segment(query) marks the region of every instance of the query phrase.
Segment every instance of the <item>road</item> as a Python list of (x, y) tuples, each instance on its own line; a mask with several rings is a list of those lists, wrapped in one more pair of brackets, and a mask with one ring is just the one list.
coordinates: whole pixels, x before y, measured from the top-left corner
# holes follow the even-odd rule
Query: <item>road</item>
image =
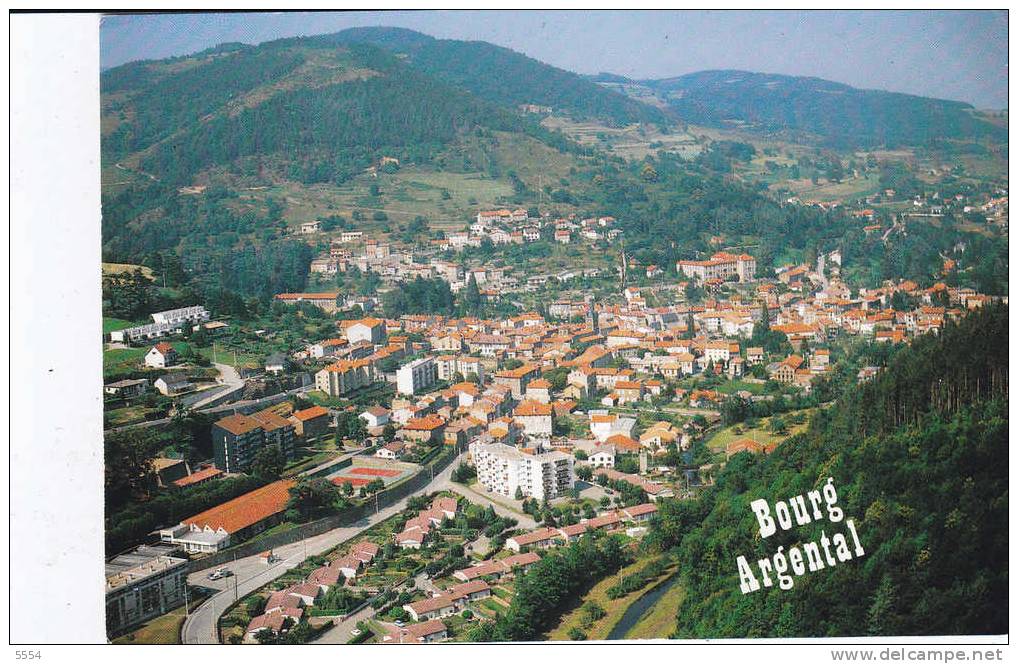
[[(246, 557), (224, 566), (235, 575), (212, 583), (207, 578), (208, 570), (192, 573), (188, 579), (188, 584), (205, 586), (219, 591), (207, 600), (188, 616), (182, 628), (182, 640), (184, 644), (218, 644), (216, 628), (219, 619), (235, 598), (243, 597), (282, 575), (305, 560), (307, 556), (318, 555), (358, 535), (368, 528), (405, 509), (409, 496), (350, 526), (339, 528), (311, 538), (277, 548), (273, 552), (281, 561), (268, 567), (258, 555)], [(450, 474), (465, 458), (465, 451), (413, 496), (451, 488)], [(341, 624), (357, 624), (352, 616)]]
[(208, 405), (213, 401), (221, 398), (230, 393), (234, 393), (243, 390), (245, 382), (240, 376), (235, 367), (226, 364), (216, 363), (214, 365), (220, 373), (220, 377), (217, 380), (222, 386), (202, 395), (201, 398), (190, 404), (190, 408), (195, 409), (200, 409)]

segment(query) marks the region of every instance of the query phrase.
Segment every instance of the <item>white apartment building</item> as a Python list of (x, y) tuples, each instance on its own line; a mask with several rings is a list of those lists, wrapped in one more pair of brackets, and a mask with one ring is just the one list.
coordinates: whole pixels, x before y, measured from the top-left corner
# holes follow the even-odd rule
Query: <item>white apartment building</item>
[(111, 340), (118, 342), (133, 342), (161, 337), (173, 333), (180, 333), (188, 323), (193, 324), (205, 322), (210, 319), (210, 315), (204, 306), (197, 305), (150, 314), (154, 323), (112, 331), (110, 335)]
[(439, 380), (451, 380), (454, 374), (459, 373), (465, 377), (471, 374), (476, 374), (479, 381), (483, 381), (484, 375), (484, 370), (480, 358), (464, 356), (458, 356), (448, 355), (446, 356), (439, 356), (436, 360)]
[(573, 488), (575, 481), (572, 455), (556, 451), (532, 454), (523, 452), (514, 447), (499, 443), (485, 443), (477, 441), (469, 446), (480, 484), (487, 490), (514, 499), (518, 487), (526, 497), (532, 497), (538, 500), (551, 499), (564, 494)]
[(438, 367), (433, 357), (428, 357), (415, 360), (397, 369), (397, 389), (400, 394), (413, 395), (438, 381)]

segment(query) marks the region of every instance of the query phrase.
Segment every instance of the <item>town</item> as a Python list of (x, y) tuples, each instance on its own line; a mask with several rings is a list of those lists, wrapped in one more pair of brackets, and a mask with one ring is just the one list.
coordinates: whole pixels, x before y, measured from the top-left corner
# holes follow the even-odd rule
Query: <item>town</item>
[[(875, 379), (892, 349), (932, 333), (995, 301), (1008, 300), (954, 284), (955, 258), (944, 256), (940, 280), (924, 288), (909, 280), (889, 280), (875, 288), (852, 288), (842, 278), (842, 249), (823, 252), (812, 261), (761, 271), (750, 247), (730, 247), (718, 236), (714, 253), (662, 266), (640, 263), (626, 252), (624, 235), (615, 218), (597, 213), (559, 218), (524, 209), (479, 210), (464, 232), (449, 232), (423, 249), (349, 230), (325, 231), (319, 222), (302, 224), (294, 233), (327, 250), (310, 262), (309, 291), (273, 293), (271, 315), (281, 328), (252, 327), (249, 321), (198, 305), (149, 313), (152, 321), (111, 324), (104, 340), (108, 379), (104, 387), (107, 441), (149, 435), (154, 456), (123, 483), (163, 504), (142, 516), (128, 499), (107, 535), (107, 626), (114, 639), (144, 641), (139, 628), (167, 618), (185, 643), (424, 643), (465, 640), (508, 610), (523, 578), (553, 550), (584, 539), (603, 549), (619, 546), (629, 567), (662, 502), (693, 500), (736, 454), (768, 454), (797, 432), (845, 386)], [(586, 245), (615, 258), (610, 267), (575, 267), (548, 273), (523, 273), (471, 250), (532, 243)], [(392, 294), (439, 282), (480, 315), (394, 312)], [(561, 638), (587, 639), (605, 610), (595, 603)], [(872, 209), (851, 212), (863, 234), (902, 232), (898, 222), (874, 226)], [(329, 288), (345, 275), (378, 280), (376, 293)], [(641, 581), (650, 584), (669, 564), (654, 559)], [(1006, 195), (986, 205), (1006, 209)]]

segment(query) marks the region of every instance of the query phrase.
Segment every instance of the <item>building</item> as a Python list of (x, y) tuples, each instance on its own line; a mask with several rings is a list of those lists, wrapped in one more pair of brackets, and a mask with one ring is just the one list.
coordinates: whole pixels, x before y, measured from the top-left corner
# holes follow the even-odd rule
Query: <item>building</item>
[(287, 459), (293, 458), (295, 450), (295, 427), (293, 423), (268, 409), (248, 415), (238, 413), (222, 418), (212, 426), (213, 451), (216, 467), (228, 473), (244, 472), (249, 470), (259, 451), (269, 445), (277, 445)]
[(320, 232), (320, 221), (316, 220), (315, 221), (305, 222), (301, 224), (300, 229), (301, 234), (314, 234)]
[(189, 563), (187, 559), (170, 555), (176, 552), (176, 547), (163, 545), (140, 546), (131, 552), (119, 555), (105, 564), (106, 587), (105, 591), (107, 635), (112, 636), (125, 632), (142, 623), (182, 605), (186, 599), (186, 586)]
[(111, 341), (133, 343), (162, 337), (171, 334), (180, 334), (187, 326), (207, 321), (211, 318), (204, 306), (192, 306), (150, 314), (154, 323), (117, 330), (110, 333)]
[(518, 399), (522, 399), (530, 381), (538, 378), (540, 374), (540, 368), (535, 365), (525, 364), (517, 368), (499, 371), (494, 374), (494, 383), (498, 385), (505, 385), (509, 387), (514, 398)]
[(264, 367), (266, 373), (277, 375), (284, 373), (286, 371), (289, 361), (285, 353), (273, 353), (266, 357)]
[(434, 359), (430, 357), (425, 357), (413, 361), (399, 368), (396, 373), (397, 377), (397, 391), (402, 394), (413, 395), (436, 383), (438, 379), (438, 367)]
[(436, 358), (436, 362), (438, 369), (438, 380), (451, 381), (458, 372), (461, 376), (466, 377), (472, 374), (476, 375), (478, 381), (483, 381), (484, 377), (484, 369), (480, 358), (458, 355), (444, 355)]
[(525, 400), (520, 403), (513, 412), (513, 419), (522, 427), (524, 434), (529, 436), (548, 439), (552, 436), (554, 411), (553, 407), (549, 404), (536, 401)]
[(147, 392), (148, 386), (148, 379), (126, 379), (104, 385), (104, 392), (115, 397), (128, 398), (139, 396)]
[(294, 426), (295, 434), (300, 437), (307, 438), (317, 437), (327, 433), (329, 422), (329, 410), (321, 406), (312, 406), (312, 407), (294, 412), (288, 419)]
[(178, 360), (178, 353), (169, 343), (161, 342), (151, 348), (145, 356), (144, 362), (145, 366), (153, 368), (165, 368), (176, 364)]
[(159, 531), (161, 542), (178, 546), (190, 553), (211, 553), (224, 549), (232, 543), (248, 538), (269, 527), (280, 520), (290, 498), (290, 489), (296, 484), (294, 480), (279, 480), (185, 519), (179, 525)]
[(381, 342), (385, 335), (385, 321), (377, 318), (365, 318), (360, 320), (344, 321), (343, 324), (346, 337), (350, 344), (354, 344), (360, 342), (366, 342), (373, 345)]
[(375, 365), (367, 359), (342, 360), (326, 367), (315, 374), (315, 381), (316, 389), (330, 396), (341, 396), (349, 392), (370, 385), (376, 378)]
[(389, 410), (381, 406), (373, 406), (360, 413), (359, 417), (364, 420), (368, 428), (373, 428), (383, 426), (389, 423), (390, 419), (390, 414)]
[(158, 392), (166, 396), (172, 396), (186, 392), (192, 389), (193, 385), (183, 371), (176, 371), (165, 374), (154, 381), (154, 386)]
[(435, 414), (429, 414), (422, 417), (413, 418), (408, 421), (398, 433), (403, 439), (423, 443), (439, 442), (443, 439), (445, 429), (447, 422), (443, 417)]
[(486, 490), (514, 499), (518, 488), (524, 496), (542, 500), (546, 498), (550, 500), (571, 490), (575, 483), (572, 456), (558, 451), (539, 453), (524, 452), (514, 447), (498, 443), (485, 443), (477, 441), (470, 445), (470, 452), (477, 470), (478, 480)]
[(710, 279), (730, 280), (736, 278), (741, 282), (751, 281), (755, 278), (756, 268), (756, 259), (748, 254), (735, 255), (723, 252), (717, 252), (710, 259), (701, 261), (689, 260), (681, 260), (676, 263), (676, 270), (686, 276), (702, 283)]
[(341, 294), (338, 292), (324, 292), (320, 293), (281, 293), (276, 295), (274, 299), (285, 304), (292, 304), (307, 303), (317, 307), (328, 313), (333, 313), (338, 310), (337, 299)]

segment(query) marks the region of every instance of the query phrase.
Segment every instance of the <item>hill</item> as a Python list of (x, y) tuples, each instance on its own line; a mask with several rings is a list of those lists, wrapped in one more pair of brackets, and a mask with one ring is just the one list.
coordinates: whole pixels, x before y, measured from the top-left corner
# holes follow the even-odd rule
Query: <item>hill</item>
[(580, 119), (600, 119), (619, 125), (642, 123), (668, 124), (668, 118), (661, 110), (602, 87), (582, 76), (541, 62), (506, 48), (479, 41), (441, 40), (409, 30), (381, 27), (377, 28), (356, 28), (329, 35), (313, 38), (328, 43), (371, 43), (404, 56), (412, 66), (438, 79), (461, 87), (486, 100), (514, 108), (525, 103), (550, 107), (555, 111)]
[(565, 143), (532, 121), (410, 67), (390, 53), (372, 45), (358, 43), (332, 44), (322, 39), (296, 39), (210, 53), (183, 60), (131, 64), (105, 72), (101, 83), (108, 120), (103, 145), (106, 162), (134, 155), (138, 166), (164, 180), (185, 184), (200, 170), (251, 156), (280, 155), (301, 181), (343, 181), (383, 154), (417, 162), (430, 160), (440, 149), (476, 128), (525, 133), (561, 147)]
[[(769, 455), (735, 454), (700, 500), (666, 503), (647, 541), (662, 549), (673, 549), (682, 563), (682, 582), (688, 592), (676, 619), (677, 638), (820, 637), (896, 635), (994, 634), (1007, 632), (1008, 513), (1007, 307), (991, 307), (946, 327), (940, 336), (924, 336), (896, 353), (876, 379), (849, 390), (814, 418), (808, 431), (788, 439)], [(774, 556), (781, 546), (789, 559), (792, 549), (845, 530), (847, 518), (853, 520), (865, 554), (792, 577), (792, 587), (764, 587), (743, 595), (736, 560), (742, 554), (756, 570), (756, 560)], [(761, 497), (773, 504), (824, 486), (833, 477), (837, 501), (846, 521), (835, 522), (827, 517), (762, 538), (750, 502)]]
[(652, 94), (663, 102), (685, 122), (711, 126), (738, 126), (769, 132), (788, 132), (811, 134), (827, 145), (844, 148), (885, 146), (926, 145), (943, 140), (1008, 141), (1006, 128), (988, 122), (966, 103), (877, 90), (865, 90), (818, 78), (789, 76), (732, 70), (716, 70), (699, 72), (672, 78), (634, 81), (603, 74), (592, 79), (637, 98)]

